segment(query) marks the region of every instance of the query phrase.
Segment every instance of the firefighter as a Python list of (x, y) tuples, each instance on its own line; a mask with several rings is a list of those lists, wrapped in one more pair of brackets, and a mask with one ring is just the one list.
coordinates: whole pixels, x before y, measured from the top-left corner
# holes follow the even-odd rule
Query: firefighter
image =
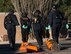
[[(45, 30), (49, 29), (50, 30), (51, 28), (52, 32), (52, 36), (53, 40), (54, 40), (58, 43), (56, 44), (59, 44), (58, 38), (59, 36), (59, 32), (62, 25), (62, 22), (64, 18), (63, 14), (58, 10), (58, 5), (55, 5), (55, 3), (52, 7), (52, 8), (48, 16), (48, 22), (49, 26), (45, 28), (47, 29)], [(66, 24), (66, 26), (67, 26), (67, 25)]]
[(36, 39), (39, 46), (38, 49), (39, 47), (39, 51), (42, 51), (43, 49), (43, 45), (42, 34), (43, 30), (42, 32), (43, 25), (42, 27), (42, 21), (41, 12), (38, 10), (37, 9), (34, 13), (34, 15), (32, 19), (32, 26), (34, 33), (34, 35)]
[[(62, 36), (62, 39), (64, 37), (65, 38), (66, 37), (68, 32), (67, 31), (69, 27), (68, 22), (68, 18), (69, 14), (66, 13), (68, 12), (65, 12), (64, 17), (64, 19), (62, 23), (62, 28), (61, 26), (60, 32)], [(65, 28), (65, 26), (66, 26), (66, 27)]]
[(43, 31), (45, 33), (43, 37), (47, 39), (49, 38), (49, 30), (45, 30), (45, 27), (48, 26), (48, 20), (47, 13), (48, 15), (47, 11), (41, 16), (43, 16), (42, 19)]
[(5, 17), (4, 22), (4, 26), (7, 31), (8, 36), (10, 45), (11, 50), (12, 49), (14, 49), (15, 45), (15, 40), (16, 30), (16, 26), (20, 27), (20, 26), (17, 19), (16, 15), (14, 14), (14, 10), (11, 9), (9, 12), (9, 14)]
[(28, 42), (28, 36), (31, 31), (32, 33), (31, 27), (31, 23), (30, 18), (27, 17), (28, 14), (25, 12), (21, 15), (23, 16), (20, 18), (21, 28), (22, 39), (22, 43), (20, 47), (19, 46), (19, 51), (28, 52), (30, 49), (30, 52), (34, 51), (38, 51), (38, 48), (34, 45), (32, 45), (32, 44)]
[(27, 16), (27, 13), (22, 13), (22, 17), (20, 18), (21, 28), (22, 41), (22, 45), (23, 43), (28, 41), (28, 37), (30, 30), (31, 25), (30, 20)]

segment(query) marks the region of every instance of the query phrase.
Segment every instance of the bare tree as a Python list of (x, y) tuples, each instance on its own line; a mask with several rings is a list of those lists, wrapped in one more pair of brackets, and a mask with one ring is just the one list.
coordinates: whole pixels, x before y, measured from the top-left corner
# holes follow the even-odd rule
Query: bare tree
[[(20, 17), (22, 16), (22, 13), (27, 12), (29, 17), (32, 17), (32, 14), (35, 12), (33, 11), (40, 10), (42, 14), (44, 14), (47, 18), (47, 14), (51, 8), (53, 3), (57, 4), (59, 1), (60, 0), (11, 0), (11, 1), (15, 8), (18, 13), (19, 13)], [(34, 34), (34, 32), (31, 33)]]
[(32, 13), (36, 10), (40, 10), (43, 14), (46, 13), (46, 15), (49, 10), (50, 10), (53, 3), (58, 3), (60, 1), (58, 0), (11, 0), (11, 1), (14, 6), (16, 10), (19, 14), (21, 16), (22, 13), (27, 12), (31, 18)]

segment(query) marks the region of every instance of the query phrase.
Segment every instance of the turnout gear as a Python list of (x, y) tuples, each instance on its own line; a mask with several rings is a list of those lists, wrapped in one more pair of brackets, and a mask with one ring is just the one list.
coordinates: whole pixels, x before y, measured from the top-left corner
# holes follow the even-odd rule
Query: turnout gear
[(48, 16), (49, 24), (52, 28), (51, 27), (52, 31), (52, 36), (55, 41), (56, 39), (57, 44), (58, 42), (59, 32), (62, 25), (63, 18), (64, 18), (60, 12), (56, 10), (51, 10), (51, 11)]
[(21, 27), (22, 39), (23, 43), (21, 45), (19, 49), (21, 51), (27, 52), (28, 50), (33, 51), (38, 51), (38, 48), (36, 46), (29, 43), (28, 42), (28, 38), (29, 32), (32, 32), (31, 26), (31, 22), (29, 18), (28, 19), (27, 15), (24, 15), (21, 19), (20, 17)]
[(30, 19), (27, 17), (22, 17), (24, 18), (20, 18), (21, 28), (22, 40), (23, 42), (27, 42), (28, 41), (28, 37), (30, 30), (31, 26)]
[[(59, 36), (60, 29), (62, 25), (62, 22), (64, 20), (64, 15), (57, 8), (53, 9), (53, 6), (52, 9), (48, 15), (48, 25), (50, 25), (51, 26), (51, 30), (52, 30), (52, 38), (53, 38), (53, 40), (55, 40), (57, 43), (59, 43), (58, 38)], [(56, 7), (56, 6), (55, 6)]]
[(62, 36), (59, 36), (63, 38), (64, 37), (65, 38), (66, 37), (68, 32), (67, 31), (69, 28), (68, 21), (68, 17), (65, 15), (64, 19), (62, 23), (62, 25), (60, 31), (60, 32)]
[(12, 14), (14, 13), (10, 13), (5, 17), (4, 22), (4, 26), (7, 31), (8, 36), (11, 49), (12, 48), (16, 47), (15, 46), (15, 40), (16, 30), (16, 26), (18, 26), (19, 25), (16, 15)]
[(40, 49), (43, 44), (42, 35), (42, 27), (43, 29), (42, 24), (42, 17), (40, 15), (40, 11), (38, 10), (36, 10), (34, 14), (34, 17), (32, 19), (32, 26), (34, 33), (34, 35), (36, 39), (39, 46)]

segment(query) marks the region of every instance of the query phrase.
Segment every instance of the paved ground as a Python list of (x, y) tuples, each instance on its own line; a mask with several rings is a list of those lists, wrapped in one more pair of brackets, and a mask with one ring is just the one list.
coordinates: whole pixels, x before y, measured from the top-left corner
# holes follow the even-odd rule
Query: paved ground
[[(71, 54), (71, 40), (65, 40), (65, 41), (61, 41), (60, 43), (61, 43), (61, 50), (60, 51), (54, 51), (54, 52), (48, 50), (44, 43), (45, 53), (42, 53), (42, 54)], [(26, 53), (17, 53), (18, 49), (20, 45), (20, 42), (16, 44), (15, 51), (12, 51), (9, 49), (9, 44), (7, 44), (5, 43), (5, 44), (2, 43), (2, 44), (0, 44), (0, 54), (26, 54)], [(36, 42), (33, 42), (32, 44), (36, 44), (37, 45), (37, 43)], [(33, 53), (33, 54), (41, 54), (41, 53)], [(32, 54), (32, 53), (29, 53), (29, 54)], [(28, 54), (28, 53), (27, 53)]]

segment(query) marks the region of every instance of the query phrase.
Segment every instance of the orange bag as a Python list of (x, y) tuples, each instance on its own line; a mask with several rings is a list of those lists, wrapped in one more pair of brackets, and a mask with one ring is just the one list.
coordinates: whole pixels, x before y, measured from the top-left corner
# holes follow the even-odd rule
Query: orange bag
[(57, 42), (53, 40), (46, 40), (45, 42), (47, 46), (48, 49), (51, 50), (58, 50), (57, 46), (58, 48), (58, 46)]
[(48, 49), (51, 50), (52, 46), (52, 41), (50, 40), (46, 40), (45, 42), (46, 44)]
[(27, 48), (29, 50), (35, 51), (38, 51), (38, 48), (35, 46), (27, 42), (23, 42), (20, 47), (19, 50), (20, 51), (21, 51), (27, 52)]
[(38, 51), (38, 48), (37, 47), (33, 45), (29, 45), (28, 47), (27, 45), (27, 49), (35, 51)]
[(19, 51), (27, 52), (27, 48), (24, 46), (23, 46), (19, 48)]
[(22, 42), (21, 47), (20, 45), (19, 51), (27, 52), (27, 48), (26, 45), (30, 44), (27, 42)]

